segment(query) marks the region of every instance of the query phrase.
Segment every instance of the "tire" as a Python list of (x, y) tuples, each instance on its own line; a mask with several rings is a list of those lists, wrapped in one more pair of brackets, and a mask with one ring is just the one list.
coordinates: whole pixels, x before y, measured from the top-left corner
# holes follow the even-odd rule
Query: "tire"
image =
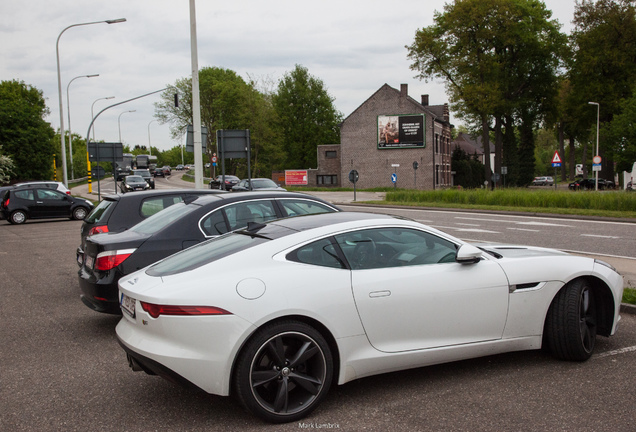
[(285, 321), (265, 326), (257, 331), (246, 344), (239, 355), (235, 370), (233, 392), (241, 404), (253, 414), (269, 422), (276, 423), (292, 422), (303, 418), (315, 409), (328, 392), (333, 376), (333, 358), (328, 344), (319, 332), (305, 323), (294, 321)]
[(72, 213), (72, 219), (77, 220), (84, 220), (88, 214), (88, 210), (84, 207), (79, 207), (75, 208)]
[(588, 281), (584, 279), (577, 279), (566, 284), (557, 295), (551, 304), (546, 321), (545, 329), (548, 346), (553, 355), (561, 360), (584, 361), (590, 358), (594, 349), (596, 336), (596, 324), (597, 320), (594, 294)]
[(9, 221), (12, 224), (23, 224), (27, 220), (27, 216), (25, 212), (21, 210), (17, 210), (10, 214)]

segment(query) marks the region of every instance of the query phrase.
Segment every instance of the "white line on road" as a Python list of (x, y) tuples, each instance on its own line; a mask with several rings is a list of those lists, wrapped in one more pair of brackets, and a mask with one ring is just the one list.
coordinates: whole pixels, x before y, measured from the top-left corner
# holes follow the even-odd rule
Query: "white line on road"
[(541, 230), (526, 229), (522, 228), (513, 228), (509, 227), (508, 230), (512, 230), (528, 232), (541, 232)]
[(582, 234), (579, 236), (590, 237), (598, 238), (611, 239), (619, 239), (622, 237), (616, 236), (608, 236), (602, 235), (586, 234)]
[(631, 347), (627, 347), (598, 354), (594, 357), (600, 358), (605, 357), (612, 356), (625, 353), (632, 352), (636, 351), (636, 346), (629, 346)]

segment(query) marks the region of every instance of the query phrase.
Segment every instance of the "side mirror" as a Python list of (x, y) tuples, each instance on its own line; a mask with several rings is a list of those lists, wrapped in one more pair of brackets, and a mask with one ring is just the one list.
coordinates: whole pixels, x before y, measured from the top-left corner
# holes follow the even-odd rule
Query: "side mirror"
[(456, 262), (463, 264), (473, 264), (478, 263), (481, 259), (482, 255), (482, 251), (478, 248), (472, 245), (464, 244), (458, 249), (456, 256)]

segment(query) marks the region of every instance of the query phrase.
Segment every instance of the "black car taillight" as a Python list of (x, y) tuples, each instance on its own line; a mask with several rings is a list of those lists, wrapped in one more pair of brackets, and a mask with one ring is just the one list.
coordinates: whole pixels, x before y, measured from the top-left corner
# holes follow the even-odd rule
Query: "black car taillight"
[(95, 226), (90, 229), (87, 235), (89, 236), (101, 233), (105, 233), (109, 232), (108, 226), (107, 225), (104, 225), (100, 226)]
[(7, 199), (2, 203), (2, 207), (7, 208), (9, 206), (10, 200), (11, 199)]
[(101, 271), (107, 271), (112, 269), (116, 267), (125, 261), (136, 249), (126, 249), (124, 250), (119, 250), (103, 252), (98, 254), (95, 261), (95, 269)]

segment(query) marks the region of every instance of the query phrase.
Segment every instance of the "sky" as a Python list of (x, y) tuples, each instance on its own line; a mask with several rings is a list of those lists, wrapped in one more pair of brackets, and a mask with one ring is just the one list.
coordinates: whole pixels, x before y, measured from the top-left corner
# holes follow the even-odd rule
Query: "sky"
[[(298, 65), (306, 67), (311, 75), (322, 80), (336, 107), (346, 117), (385, 83), (399, 90), (401, 84), (408, 84), (409, 95), (419, 101), (422, 94), (429, 94), (431, 106), (448, 102), (443, 82), (427, 82), (417, 79), (408, 59), (406, 46), (412, 44), (417, 30), (432, 25), (435, 11), (442, 12), (446, 1), (436, 0), (320, 0), (316, 1), (286, 0), (237, 0), (229, 1), (200, 0), (195, 2), (198, 67), (219, 67), (232, 70), (245, 79), (259, 81), (265, 89), (275, 90), (279, 80)], [(186, 0), (24, 0), (20, 2), (0, 0), (0, 81), (17, 80), (43, 91), (50, 114), (46, 119), (57, 130), (60, 126), (56, 52), (56, 42), (59, 36), (59, 57), (65, 130), (69, 129), (67, 97), (70, 102), (70, 130), (85, 137), (92, 117), (113, 104), (162, 89), (192, 75), (191, 48), (190, 2)], [(185, 142), (183, 137), (172, 139), (168, 125), (162, 125), (153, 117), (159, 93), (110, 108), (99, 115), (94, 124), (95, 139), (107, 142), (120, 142), (130, 145), (150, 145), (164, 151)], [(570, 33), (575, 0), (546, 0), (545, 4), (562, 26), (563, 32)], [(126, 22), (115, 24), (101, 23), (64, 28), (77, 24), (113, 20), (126, 17)]]

